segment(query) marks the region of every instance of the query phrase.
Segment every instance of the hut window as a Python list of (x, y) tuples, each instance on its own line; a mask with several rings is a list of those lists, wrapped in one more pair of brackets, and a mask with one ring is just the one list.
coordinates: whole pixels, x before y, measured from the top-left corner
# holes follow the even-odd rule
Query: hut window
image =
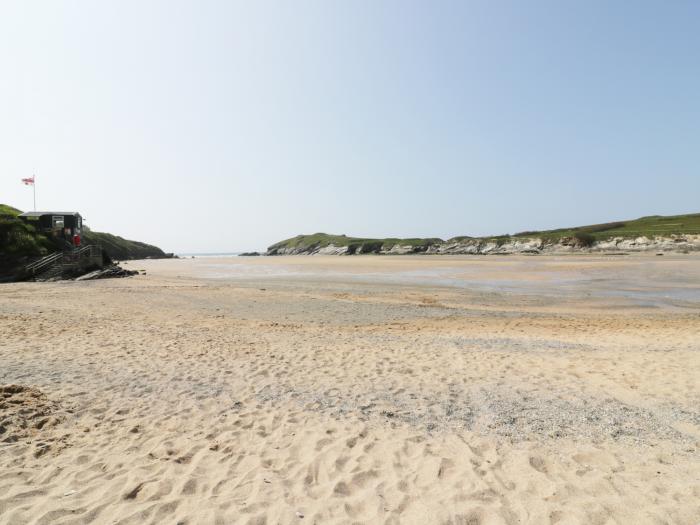
[(52, 216), (52, 225), (53, 229), (63, 229), (64, 227), (64, 216)]

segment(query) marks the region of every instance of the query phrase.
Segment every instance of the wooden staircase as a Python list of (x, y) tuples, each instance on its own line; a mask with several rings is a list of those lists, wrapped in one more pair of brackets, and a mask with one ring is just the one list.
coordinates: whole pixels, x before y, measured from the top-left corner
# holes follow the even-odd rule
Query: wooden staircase
[(58, 276), (70, 271), (75, 271), (95, 266), (102, 267), (102, 250), (100, 246), (96, 245), (87, 245), (73, 250), (53, 253), (26, 266), (24, 270), (27, 277), (45, 279)]

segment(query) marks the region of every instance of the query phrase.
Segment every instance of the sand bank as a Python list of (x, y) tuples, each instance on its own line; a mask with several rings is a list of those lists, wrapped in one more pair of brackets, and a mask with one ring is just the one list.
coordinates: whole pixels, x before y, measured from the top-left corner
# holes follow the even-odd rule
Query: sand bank
[(700, 259), (692, 256), (640, 257), (483, 258), (407, 257), (208, 259), (130, 262), (130, 266), (148, 274), (116, 281), (11, 284), (0, 287), (0, 385), (20, 385), (1, 392), (0, 408), (0, 523), (506, 523), (678, 523), (696, 525), (700, 514), (700, 385)]

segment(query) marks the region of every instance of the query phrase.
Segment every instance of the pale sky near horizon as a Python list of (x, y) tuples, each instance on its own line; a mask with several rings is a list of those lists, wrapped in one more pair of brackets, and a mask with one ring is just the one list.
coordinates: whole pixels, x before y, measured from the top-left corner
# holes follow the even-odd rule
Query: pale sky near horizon
[(42, 1), (0, 1), (0, 201), (28, 211), (32, 206), (31, 190), (19, 180), (37, 173), (38, 209), (80, 210), (92, 228), (151, 243), (174, 252), (217, 252), (260, 249), (295, 234), (321, 231), (360, 236), (438, 236), (497, 234), (602, 222), (648, 215), (700, 212), (700, 2), (690, 1), (307, 1)]

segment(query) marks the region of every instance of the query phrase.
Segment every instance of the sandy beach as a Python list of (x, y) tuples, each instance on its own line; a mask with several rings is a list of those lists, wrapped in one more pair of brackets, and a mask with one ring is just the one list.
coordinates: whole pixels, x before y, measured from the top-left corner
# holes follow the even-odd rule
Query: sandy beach
[(399, 256), (219, 258), (131, 261), (124, 267), (145, 272), (132, 278), (82, 282), (20, 283), (0, 285), (0, 524), (473, 524), (700, 524), (700, 255), (639, 256), (499, 257)]

